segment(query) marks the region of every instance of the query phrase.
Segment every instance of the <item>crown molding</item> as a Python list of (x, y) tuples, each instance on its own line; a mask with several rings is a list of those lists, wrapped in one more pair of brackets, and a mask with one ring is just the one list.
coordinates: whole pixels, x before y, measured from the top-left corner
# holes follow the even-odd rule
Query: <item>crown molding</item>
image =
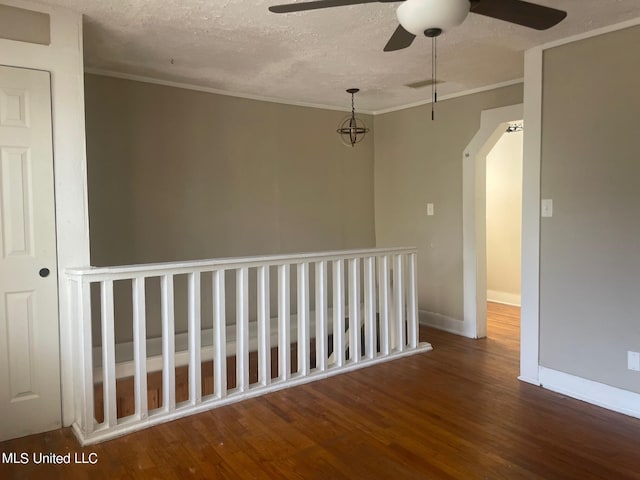
[(571, 36), (561, 39), (543, 44), (536, 48), (544, 50), (560, 46), (582, 40), (597, 36), (640, 25), (640, 17), (636, 17), (636, 18), (615, 24), (610, 25)]
[[(85, 73), (141, 82), (214, 94), (294, 106), (320, 109), (344, 112), (350, 112), (350, 108), (345, 108), (322, 104), (292, 101), (280, 98), (261, 96), (229, 91), (191, 84), (183, 82), (176, 82), (144, 76), (94, 68), (85, 67)], [(521, 78), (468, 90), (440, 97), (440, 101), (451, 99), (513, 85), (522, 83), (524, 79)], [(431, 103), (430, 99), (380, 110), (368, 110), (358, 109), (358, 113), (373, 116), (411, 108)]]
[[(147, 83), (208, 93), (252, 100), (302, 107), (328, 110), (344, 112), (351, 112), (351, 108), (305, 102), (295, 101), (274, 97), (270, 97), (243, 93), (224, 90), (182, 82), (177, 82), (150, 77), (107, 70), (85, 67), (85, 73)], [(372, 112), (359, 109), (357, 113), (366, 114), (372, 114)]]
[[(524, 82), (524, 78), (519, 78), (507, 81), (476, 88), (463, 91), (443, 96), (439, 96), (438, 101), (443, 101), (456, 98), (483, 92), (519, 84)], [(416, 107), (432, 103), (432, 99), (429, 99), (412, 103), (371, 112), (372, 115), (379, 115)]]

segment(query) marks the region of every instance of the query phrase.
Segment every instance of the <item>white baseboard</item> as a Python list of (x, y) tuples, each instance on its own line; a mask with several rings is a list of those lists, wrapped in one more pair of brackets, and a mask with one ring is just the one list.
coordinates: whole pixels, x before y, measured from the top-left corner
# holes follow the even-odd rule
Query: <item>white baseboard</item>
[(595, 405), (620, 413), (631, 416), (636, 418), (640, 418), (640, 394), (579, 377), (569, 374), (540, 366), (539, 369), (539, 376), (540, 384), (545, 388)]
[(517, 379), (523, 382), (529, 383), (536, 386), (540, 386), (540, 384), (539, 379), (521, 375)]
[(464, 322), (441, 314), (420, 310), (419, 313), (419, 320), (421, 324), (461, 336), (467, 336), (465, 330)]
[(521, 305), (521, 295), (512, 293), (492, 290), (487, 290), (487, 301), (520, 307)]

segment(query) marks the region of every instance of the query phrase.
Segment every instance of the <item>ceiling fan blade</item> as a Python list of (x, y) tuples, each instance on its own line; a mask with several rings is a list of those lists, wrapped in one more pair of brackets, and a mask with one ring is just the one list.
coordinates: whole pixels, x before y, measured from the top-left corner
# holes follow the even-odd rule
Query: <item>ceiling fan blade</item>
[(402, 25), (398, 25), (398, 26), (385, 46), (383, 50), (386, 52), (390, 51), (394, 51), (402, 49), (409, 47), (415, 38), (415, 35), (409, 32), (402, 27)]
[(328, 8), (369, 3), (378, 3), (380, 0), (317, 0), (313, 1), (294, 3), (271, 6), (267, 9), (274, 13), (286, 13)]
[(556, 25), (567, 16), (567, 12), (544, 6), (520, 0), (472, 0), (470, 11), (474, 13), (520, 25), (538, 30), (546, 30)]

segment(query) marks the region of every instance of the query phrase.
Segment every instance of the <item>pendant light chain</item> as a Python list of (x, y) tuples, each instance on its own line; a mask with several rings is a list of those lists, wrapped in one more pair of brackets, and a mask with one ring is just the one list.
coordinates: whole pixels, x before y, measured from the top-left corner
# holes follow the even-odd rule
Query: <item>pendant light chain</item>
[(354, 99), (354, 93), (351, 93), (352, 99), (352, 118), (356, 117), (355, 116), (355, 112)]

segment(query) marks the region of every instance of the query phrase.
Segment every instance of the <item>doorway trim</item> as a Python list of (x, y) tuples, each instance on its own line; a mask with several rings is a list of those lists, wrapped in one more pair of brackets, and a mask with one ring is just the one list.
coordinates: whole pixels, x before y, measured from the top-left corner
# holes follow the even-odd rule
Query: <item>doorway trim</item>
[(481, 338), (486, 336), (486, 169), (486, 157), (505, 131), (508, 123), (523, 119), (523, 103), (499, 108), (481, 111), (480, 128), (465, 149), (463, 155), (463, 297), (464, 335), (471, 338)]

